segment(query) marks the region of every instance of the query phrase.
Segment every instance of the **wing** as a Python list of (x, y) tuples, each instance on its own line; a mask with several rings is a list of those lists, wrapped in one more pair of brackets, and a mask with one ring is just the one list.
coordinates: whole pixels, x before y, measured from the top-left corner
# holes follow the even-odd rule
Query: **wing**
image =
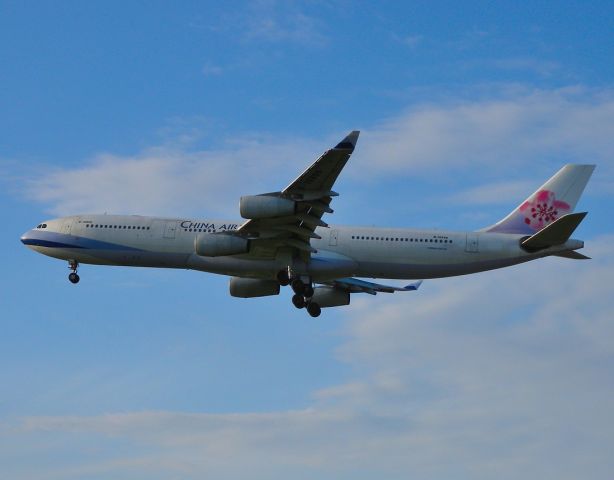
[(294, 253), (298, 252), (306, 261), (315, 250), (310, 243), (310, 239), (320, 237), (314, 232), (317, 226), (328, 227), (322, 219), (323, 213), (333, 213), (330, 204), (333, 197), (339, 195), (331, 190), (337, 178), (354, 150), (360, 131), (353, 131), (333, 148), (328, 150), (282, 191), (264, 194), (257, 197), (270, 197), (294, 201), (293, 213), (264, 218), (252, 218), (243, 223), (236, 233), (250, 239), (250, 256), (269, 257), (274, 256), (280, 249), (284, 248)]
[(414, 291), (418, 289), (422, 283), (422, 280), (402, 287), (389, 286), (366, 281), (354, 278), (342, 278), (327, 282), (323, 282), (323, 284), (328, 285), (353, 293), (367, 293), (375, 296), (378, 292), (393, 293), (396, 291)]

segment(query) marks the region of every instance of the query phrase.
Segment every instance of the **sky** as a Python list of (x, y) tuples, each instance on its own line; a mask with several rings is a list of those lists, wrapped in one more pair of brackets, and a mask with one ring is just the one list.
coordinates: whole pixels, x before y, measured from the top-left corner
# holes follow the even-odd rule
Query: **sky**
[[(4, 273), (0, 280), (0, 474), (26, 480), (77, 479), (407, 479), (609, 479), (614, 468), (614, 302), (610, 286), (614, 283), (614, 133), (614, 5), (610, 2), (364, 2), (360, 1), (148, 2), (0, 2), (0, 205), (4, 226), (0, 242)], [(47, 218), (80, 213), (114, 213), (238, 219), (238, 197), (282, 189), (319, 155), (355, 128), (362, 132), (355, 152), (339, 179), (329, 223), (470, 230), (488, 226), (505, 215), (568, 161), (598, 165), (577, 208), (590, 213), (576, 232), (590, 261), (550, 258), (498, 271), (425, 282), (417, 293), (353, 297), (351, 306), (326, 310), (316, 320), (293, 308), (287, 288), (277, 297), (238, 299), (228, 296), (228, 278), (200, 272), (81, 265), (79, 286), (67, 282), (67, 264), (26, 250), (18, 236)]]

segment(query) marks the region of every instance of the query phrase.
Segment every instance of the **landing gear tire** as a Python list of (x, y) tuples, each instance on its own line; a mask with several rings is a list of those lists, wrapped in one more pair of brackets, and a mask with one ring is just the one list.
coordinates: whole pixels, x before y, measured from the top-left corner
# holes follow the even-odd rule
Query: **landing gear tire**
[(80, 279), (79, 275), (77, 274), (77, 270), (79, 265), (77, 261), (75, 260), (70, 259), (68, 261), (71, 272), (68, 277), (69, 281), (74, 284), (78, 283)]
[(321, 308), (318, 304), (314, 302), (310, 302), (307, 306), (307, 310), (310, 316), (314, 317), (318, 317), (321, 313)]
[(291, 287), (295, 294), (303, 295), (303, 294), (305, 290), (306, 286), (300, 278), (296, 278), (291, 281)]
[(285, 286), (289, 285), (290, 281), (290, 279), (288, 275), (288, 272), (284, 270), (280, 270), (277, 275), (277, 279), (280, 285), (281, 286)]
[(292, 302), (295, 307), (299, 309), (301, 309), (305, 307), (305, 299), (302, 295), (298, 294), (294, 294), (292, 298)]
[(304, 290), (303, 295), (308, 298), (309, 298), (313, 297), (314, 293), (314, 289), (312, 285), (306, 285)]

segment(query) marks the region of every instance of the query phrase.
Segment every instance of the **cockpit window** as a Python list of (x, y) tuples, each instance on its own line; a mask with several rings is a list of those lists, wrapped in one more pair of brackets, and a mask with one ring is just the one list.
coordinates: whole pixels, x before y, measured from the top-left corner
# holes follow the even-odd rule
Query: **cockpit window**
[(36, 228), (38, 229), (47, 228), (47, 224), (38, 224)]

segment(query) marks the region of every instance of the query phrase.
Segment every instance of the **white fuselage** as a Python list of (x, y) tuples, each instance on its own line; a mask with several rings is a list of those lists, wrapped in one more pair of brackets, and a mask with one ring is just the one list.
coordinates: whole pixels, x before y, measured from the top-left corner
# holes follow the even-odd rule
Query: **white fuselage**
[[(295, 263), (294, 268), (316, 281), (323, 281), (347, 276), (398, 279), (414, 279), (435, 278), (467, 274), (509, 266), (583, 246), (582, 242), (570, 239), (565, 244), (531, 253), (520, 248), (521, 235), (496, 233), (341, 226), (331, 226), (315, 230), (321, 239), (311, 239), (311, 246), (317, 250), (307, 264)], [(203, 258), (195, 253), (194, 242), (198, 233), (230, 231), (237, 229), (241, 222), (208, 220), (191, 220), (138, 216), (100, 215), (80, 215), (50, 220), (23, 235), (21, 241), (34, 250), (52, 257), (88, 264), (115, 265), (191, 269), (226, 275), (259, 278), (275, 278), (276, 273), (288, 265), (288, 256), (260, 251), (257, 259), (250, 254)]]

